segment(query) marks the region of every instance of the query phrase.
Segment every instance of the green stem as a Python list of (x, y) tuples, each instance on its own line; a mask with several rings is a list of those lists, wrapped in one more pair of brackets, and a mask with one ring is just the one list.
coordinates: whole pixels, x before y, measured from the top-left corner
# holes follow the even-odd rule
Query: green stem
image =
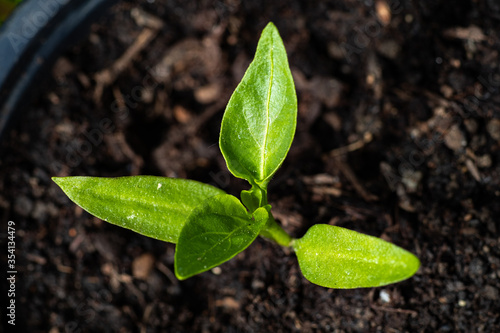
[(291, 246), (291, 243), (293, 240), (284, 230), (280, 225), (278, 225), (271, 213), (266, 228), (261, 231), (260, 235), (273, 241), (282, 246), (287, 247)]

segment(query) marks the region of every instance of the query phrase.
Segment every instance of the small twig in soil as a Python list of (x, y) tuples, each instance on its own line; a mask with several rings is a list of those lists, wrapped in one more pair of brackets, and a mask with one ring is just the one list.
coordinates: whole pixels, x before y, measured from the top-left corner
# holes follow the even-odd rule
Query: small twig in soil
[(173, 272), (166, 266), (163, 263), (159, 262), (156, 264), (156, 268), (161, 272), (169, 279), (172, 284), (176, 286), (178, 285), (178, 281), (175, 276)]
[(94, 75), (94, 78), (96, 82), (96, 87), (94, 93), (94, 99), (97, 104), (100, 102), (104, 88), (108, 86), (115, 81), (119, 74), (123, 72), (131, 62), (154, 38), (163, 26), (163, 22), (161, 20), (143, 12), (136, 10), (131, 13), (139, 25), (145, 26), (145, 27), (134, 42), (125, 52), (122, 56), (113, 63), (113, 65), (108, 68), (102, 70)]
[(416, 317), (418, 314), (418, 312), (417, 311), (404, 309), (396, 308), (382, 307), (371, 304), (370, 306), (373, 310), (380, 311), (396, 313), (401, 313), (411, 315), (412, 317)]
[(368, 192), (365, 188), (359, 181), (357, 177), (348, 164), (344, 162), (340, 155), (332, 158), (333, 162), (337, 169), (341, 171), (346, 178), (353, 186), (355, 190), (365, 201), (369, 202), (378, 200), (377, 196)]
[(138, 8), (133, 8), (130, 13), (132, 18), (133, 18), (138, 26), (147, 27), (155, 30), (159, 30), (163, 28), (164, 24), (162, 20)]
[(478, 170), (476, 165), (471, 159), (467, 159), (465, 162), (466, 167), (467, 169), (476, 181), (479, 182), (481, 181), (481, 176)]
[(143, 314), (142, 321), (143, 322), (139, 323), (141, 333), (146, 333), (147, 331), (147, 327), (148, 327), (147, 323), (149, 323), (151, 316), (152, 313), (155, 306), (155, 303), (151, 303), (153, 304), (148, 304), (145, 309)]
[(145, 28), (141, 33), (136, 40), (122, 56), (117, 60), (116, 60), (112, 66), (101, 71), (95, 74), (94, 78), (96, 82), (96, 87), (94, 93), (94, 99), (97, 105), (100, 102), (104, 88), (108, 86), (115, 81), (117, 77), (130, 63), (132, 59), (136, 57), (138, 53), (142, 51), (156, 35), (158, 31), (147, 28)]
[(335, 157), (339, 156), (344, 155), (349, 152), (350, 152), (363, 148), (365, 145), (373, 140), (373, 136), (371, 132), (366, 132), (363, 137), (363, 138), (348, 145), (331, 150), (328, 155), (331, 157)]

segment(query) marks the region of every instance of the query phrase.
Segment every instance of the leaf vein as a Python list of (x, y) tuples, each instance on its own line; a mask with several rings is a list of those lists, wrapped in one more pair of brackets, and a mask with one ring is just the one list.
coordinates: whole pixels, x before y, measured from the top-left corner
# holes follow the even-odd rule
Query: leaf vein
[(229, 241), (229, 247), (230, 249), (232, 244), (232, 240), (231, 236), (238, 231), (245, 228), (245, 226), (241, 226), (228, 233), (224, 233), (228, 235), (227, 236), (217, 242), (211, 247), (202, 253), (200, 257), (201, 259), (199, 260), (204, 260), (207, 256), (208, 253), (212, 251), (217, 247), (220, 246), (227, 240)]
[(270, 75), (268, 92), (266, 104), (266, 123), (264, 136), (263, 149), (261, 167), (261, 174), (262, 178), (264, 178), (266, 166), (267, 158), (267, 147), (268, 135), (270, 123), (270, 110), (271, 96), (273, 83), (274, 69), (273, 46), (274, 46), (273, 41), (273, 36), (271, 33), (271, 44), (269, 52), (270, 58)]

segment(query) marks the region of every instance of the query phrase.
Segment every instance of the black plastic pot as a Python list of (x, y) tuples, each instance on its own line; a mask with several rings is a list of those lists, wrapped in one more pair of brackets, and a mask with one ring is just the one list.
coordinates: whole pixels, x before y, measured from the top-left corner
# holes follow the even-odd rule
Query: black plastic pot
[(7, 20), (0, 28), (0, 140), (5, 133), (12, 120), (22, 115), (24, 109), (33, 97), (39, 86), (43, 84), (44, 78), (59, 55), (85, 35), (91, 23), (105, 13), (107, 8), (118, 1), (115, 0), (25, 0), (15, 10)]

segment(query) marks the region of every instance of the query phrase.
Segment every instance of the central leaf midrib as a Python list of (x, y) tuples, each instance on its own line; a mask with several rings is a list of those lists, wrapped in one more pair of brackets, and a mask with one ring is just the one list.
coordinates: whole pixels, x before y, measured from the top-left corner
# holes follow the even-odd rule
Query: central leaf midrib
[(273, 54), (273, 37), (271, 33), (271, 43), (269, 55), (270, 55), (270, 65), (271, 63), (270, 74), (269, 85), (267, 99), (265, 108), (266, 110), (266, 124), (265, 129), (263, 146), (262, 147), (263, 151), (261, 157), (261, 180), (264, 180), (265, 176), (266, 163), (267, 161), (266, 155), (267, 143), (269, 127), (270, 117), (269, 118), (271, 94), (273, 82), (274, 69)]
[[(208, 253), (212, 252), (215, 248), (219, 246), (223, 243), (228, 240), (230, 241), (230, 248), (232, 245), (232, 237), (230, 237), (236, 233), (236, 232), (246, 228), (249, 230), (252, 230), (245, 225), (240, 225), (229, 233), (223, 232), (226, 236), (222, 238), (222, 239), (218, 241), (212, 246), (208, 249), (203, 252), (202, 252), (201, 256), (198, 257), (202, 258), (199, 260), (202, 261), (206, 258)], [(194, 238), (198, 237), (201, 237), (205, 235), (205, 233), (203, 234), (198, 235)], [(191, 240), (194, 239), (193, 237)]]
[[(116, 197), (112, 195), (103, 194), (95, 189), (84, 189), (88, 193), (92, 193), (94, 196), (103, 200), (108, 200), (124, 202), (141, 205), (147, 207), (151, 207), (152, 202), (151, 198), (146, 195), (142, 196), (135, 195), (128, 197)], [(182, 202), (172, 203), (162, 200), (155, 200), (152, 205), (155, 209), (153, 211), (164, 209), (168, 208), (169, 210), (185, 214), (186, 210), (187, 210), (191, 207)]]

